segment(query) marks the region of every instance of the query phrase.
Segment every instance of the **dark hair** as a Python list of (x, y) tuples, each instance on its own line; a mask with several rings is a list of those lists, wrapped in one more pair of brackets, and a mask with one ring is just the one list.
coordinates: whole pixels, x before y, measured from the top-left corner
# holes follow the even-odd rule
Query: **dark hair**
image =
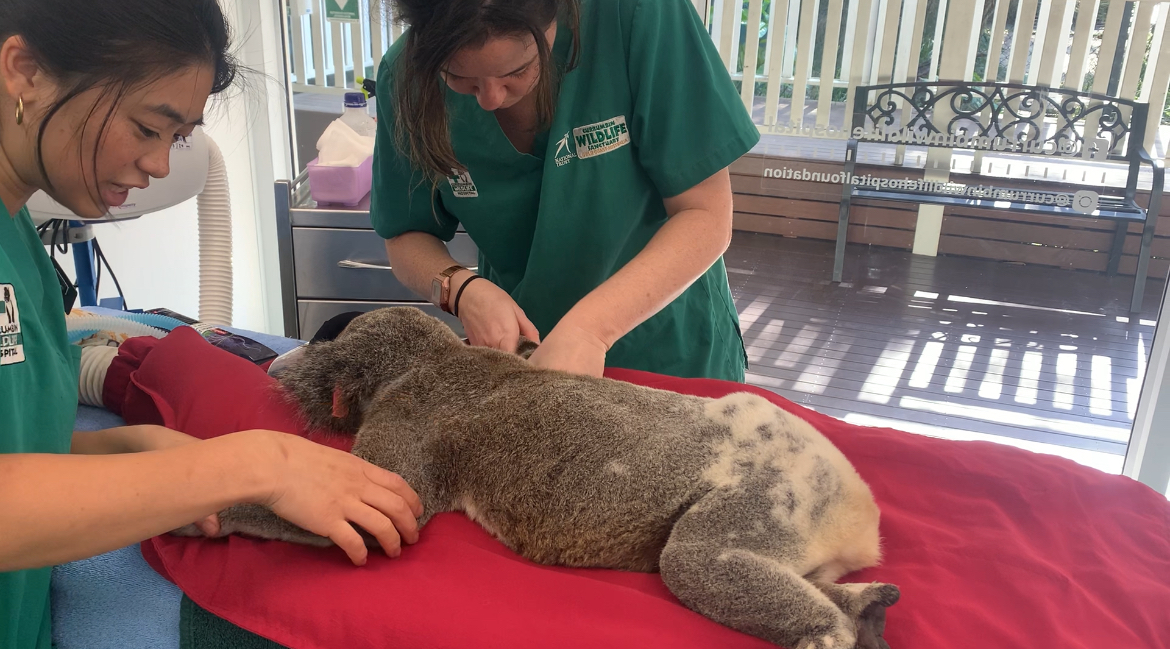
[[(542, 127), (552, 122), (561, 74), (575, 68), (579, 53), (579, 0), (390, 0), (392, 17), (410, 27), (395, 73), (394, 102), (397, 146), (415, 167), (436, 183), (457, 170), (466, 170), (456, 158), (450, 137), (444, 85), (440, 74), (450, 58), (463, 48), (480, 46), (492, 38), (531, 35), (537, 46), (541, 73), (535, 89), (538, 120)], [(565, 18), (572, 35), (572, 55), (564, 71), (555, 66), (545, 32), (560, 17)]]
[[(0, 43), (12, 36), (23, 36), (43, 70), (62, 87), (61, 94), (45, 113), (37, 137), (37, 161), (46, 183), (50, 183), (42, 154), (43, 141), (50, 121), (65, 105), (83, 93), (99, 87), (102, 91), (87, 117), (86, 126), (101, 100), (113, 98), (112, 106), (102, 121), (99, 142), (108, 127), (116, 106), (127, 93), (159, 79), (173, 71), (194, 65), (211, 65), (215, 71), (211, 94), (221, 93), (232, 85), (240, 68), (230, 51), (231, 32), (217, 0), (0, 0)], [(94, 150), (95, 173), (98, 152)]]

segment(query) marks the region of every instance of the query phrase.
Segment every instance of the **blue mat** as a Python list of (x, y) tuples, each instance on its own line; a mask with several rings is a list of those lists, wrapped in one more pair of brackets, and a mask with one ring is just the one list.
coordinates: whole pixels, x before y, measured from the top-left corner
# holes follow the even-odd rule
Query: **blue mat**
[[(178, 649), (181, 592), (151, 569), (142, 557), (138, 544), (93, 558), (56, 567), (53, 572), (52, 593), (53, 641), (58, 649)], [(97, 430), (124, 425), (121, 418), (103, 409), (79, 406), (75, 430)], [(247, 331), (232, 329), (267, 346), (278, 353), (283, 353), (298, 345), (299, 341)], [(102, 309), (88, 309), (107, 314), (117, 313)]]

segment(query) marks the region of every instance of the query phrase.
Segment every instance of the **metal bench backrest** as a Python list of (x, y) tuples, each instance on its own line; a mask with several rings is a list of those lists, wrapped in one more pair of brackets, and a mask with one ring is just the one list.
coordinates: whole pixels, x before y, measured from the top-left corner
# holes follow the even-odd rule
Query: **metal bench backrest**
[[(1024, 155), (1088, 159), (1100, 162), (1127, 162), (1136, 167), (1143, 147), (1149, 105), (1129, 100), (1072, 90), (1005, 83), (973, 83), (941, 80), (928, 82), (858, 86), (850, 137), (865, 142), (891, 142), (899, 144)], [(1085, 138), (1086, 128), (1093, 134)]]

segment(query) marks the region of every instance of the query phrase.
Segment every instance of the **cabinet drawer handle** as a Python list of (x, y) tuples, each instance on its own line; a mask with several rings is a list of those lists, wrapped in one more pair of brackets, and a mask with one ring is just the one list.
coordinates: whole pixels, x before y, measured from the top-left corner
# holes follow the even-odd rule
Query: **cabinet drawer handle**
[[(349, 269), (360, 269), (386, 271), (392, 271), (392, 267), (388, 265), (375, 264), (350, 260), (343, 260), (338, 262), (338, 267)], [(473, 272), (478, 272), (478, 266), (471, 266), (467, 269)]]
[(338, 267), (349, 269), (361, 269), (372, 270), (391, 271), (392, 267), (388, 265), (368, 263), (349, 260), (343, 260), (338, 262)]

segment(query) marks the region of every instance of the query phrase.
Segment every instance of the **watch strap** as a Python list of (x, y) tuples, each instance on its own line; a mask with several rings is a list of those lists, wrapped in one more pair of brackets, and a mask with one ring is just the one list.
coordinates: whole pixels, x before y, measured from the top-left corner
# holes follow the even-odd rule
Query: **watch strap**
[(461, 270), (466, 270), (462, 265), (454, 265), (444, 270), (436, 276), (432, 283), (432, 302), (444, 312), (451, 313), (450, 306), (450, 297), (451, 279), (453, 275)]

